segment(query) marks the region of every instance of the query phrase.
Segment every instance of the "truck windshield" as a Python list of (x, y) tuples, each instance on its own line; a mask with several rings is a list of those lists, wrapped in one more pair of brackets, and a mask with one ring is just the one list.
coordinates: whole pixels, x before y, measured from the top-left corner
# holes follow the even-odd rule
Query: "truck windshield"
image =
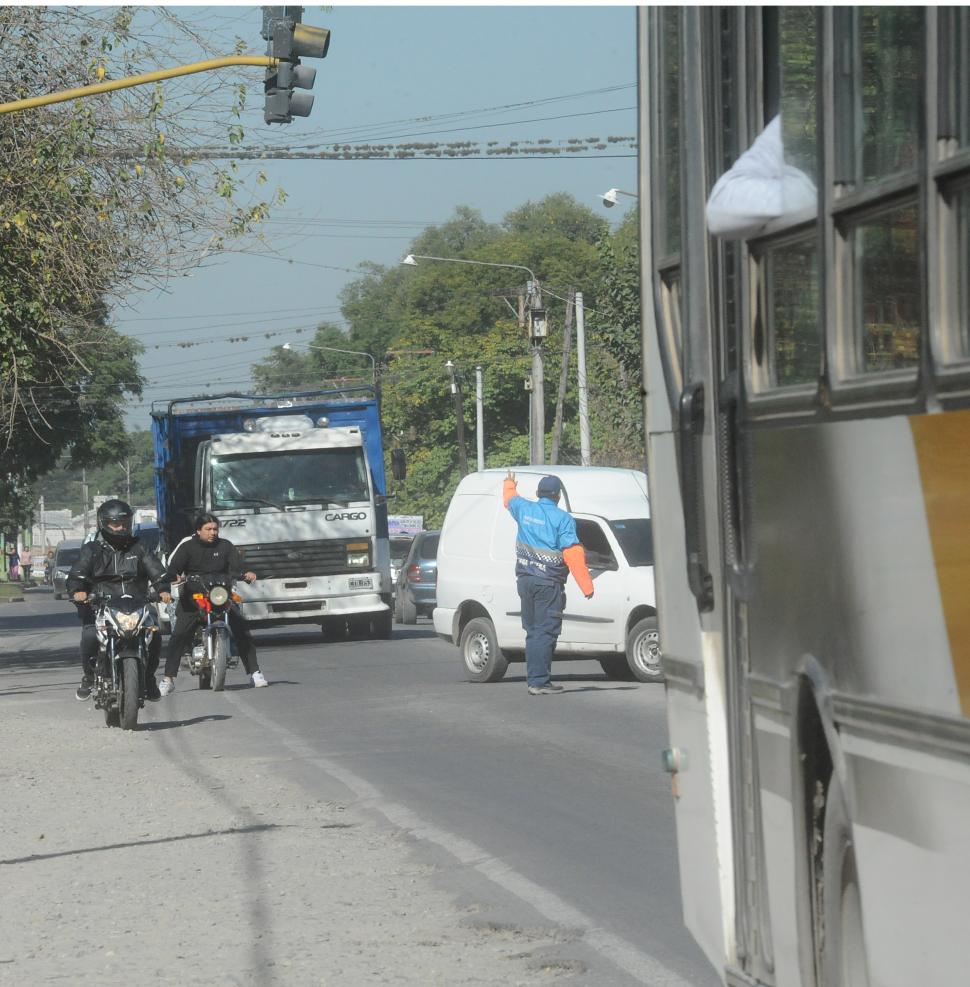
[(346, 507), (349, 503), (369, 501), (366, 465), (362, 449), (322, 449), (213, 457), (211, 461), (212, 508), (232, 508), (260, 504), (284, 507), (301, 504), (335, 504)]
[(608, 522), (628, 562), (631, 567), (650, 566), (654, 564), (653, 554), (651, 522), (649, 518), (635, 518), (620, 520), (612, 520)]

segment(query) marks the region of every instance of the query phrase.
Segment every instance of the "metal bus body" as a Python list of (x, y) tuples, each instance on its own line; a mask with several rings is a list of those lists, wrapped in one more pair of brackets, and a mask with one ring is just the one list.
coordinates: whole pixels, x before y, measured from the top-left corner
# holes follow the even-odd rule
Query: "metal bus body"
[[(665, 7), (638, 10), (639, 180), (647, 453), (671, 747), (664, 755), (673, 783), (685, 921), (726, 984), (781, 987), (904, 987), (964, 983), (970, 961), (970, 636), (970, 14), (966, 8), (853, 8)], [(784, 156), (818, 191), (813, 207), (765, 213), (756, 225), (737, 208), (737, 233), (714, 237), (705, 208), (714, 187), (777, 116)]]

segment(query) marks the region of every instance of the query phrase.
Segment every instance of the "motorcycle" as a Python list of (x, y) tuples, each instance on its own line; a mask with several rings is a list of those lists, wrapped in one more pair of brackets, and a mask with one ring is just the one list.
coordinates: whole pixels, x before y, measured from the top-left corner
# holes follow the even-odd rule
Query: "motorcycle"
[(136, 727), (139, 709), (144, 707), (147, 657), (153, 634), (159, 633), (154, 611), (147, 601), (128, 594), (116, 598), (106, 594), (90, 594), (87, 601), (95, 611), (95, 625), (99, 647), (95, 663), (94, 684), (92, 690), (95, 708), (104, 710), (106, 726), (132, 730)]
[(202, 620), (197, 630), (187, 664), (191, 674), (198, 676), (200, 689), (224, 690), (227, 668), (236, 667), (238, 659), (231, 654), (231, 638), (228, 619), (231, 606), (242, 599), (232, 591), (232, 581), (228, 576), (193, 577), (192, 584), (202, 590), (193, 592), (192, 597), (202, 614)]

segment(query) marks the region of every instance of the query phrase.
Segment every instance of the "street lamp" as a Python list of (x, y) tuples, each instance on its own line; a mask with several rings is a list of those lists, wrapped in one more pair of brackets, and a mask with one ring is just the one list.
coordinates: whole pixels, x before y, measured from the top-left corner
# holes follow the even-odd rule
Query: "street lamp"
[(639, 198), (636, 193), (629, 192), (616, 188), (612, 188), (599, 196), (602, 200), (603, 207), (610, 208), (617, 204), (619, 195), (625, 195), (634, 198)]
[(409, 254), (401, 261), (401, 265), (417, 266), (417, 260), (425, 260), (495, 267), (509, 268), (523, 270), (528, 273), (536, 291), (538, 290), (538, 281), (534, 273), (528, 268), (522, 265), (499, 263), (457, 258), (447, 258), (428, 255), (419, 255)]
[[(364, 351), (357, 351), (313, 344), (305, 344), (308, 349), (334, 352), (352, 355), (358, 355), (367, 357), (371, 361), (372, 367), (372, 376), (376, 386), (376, 362), (374, 356)], [(284, 343), (281, 348), (286, 351), (296, 352), (293, 346), (289, 343)]]
[(522, 265), (480, 261), (468, 259), (409, 254), (401, 261), (401, 265), (418, 266), (417, 261), (423, 260), (522, 270), (529, 274), (530, 281), (527, 287), (528, 311), (527, 316), (520, 296), (519, 318), (520, 326), (528, 325), (531, 345), (532, 365), (532, 385), (530, 409), (530, 460), (533, 465), (544, 464), (545, 452), (544, 377), (542, 347), (543, 341), (548, 332), (545, 311), (542, 307), (541, 290), (537, 278), (532, 270)]

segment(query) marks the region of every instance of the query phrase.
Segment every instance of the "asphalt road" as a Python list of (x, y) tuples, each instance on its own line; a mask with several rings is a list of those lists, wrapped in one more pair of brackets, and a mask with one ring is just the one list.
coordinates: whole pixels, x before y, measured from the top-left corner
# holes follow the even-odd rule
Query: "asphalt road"
[[(226, 746), (264, 772), (280, 772), (318, 797), (349, 800), (385, 818), (425, 855), (448, 891), (468, 902), (482, 902), (510, 928), (540, 922), (580, 935), (591, 956), (588, 984), (713, 987), (720, 982), (682, 925), (670, 785), (659, 765), (666, 734), (662, 686), (607, 681), (595, 661), (554, 664), (554, 679), (567, 687), (563, 695), (528, 696), (522, 666), (514, 664), (500, 684), (472, 684), (465, 681), (456, 649), (436, 639), (427, 620), (413, 627), (396, 626), (393, 640), (325, 642), (314, 627), (281, 628), (256, 632), (260, 663), (272, 687), (256, 692), (248, 689), (241, 671), (231, 671), (228, 690), (222, 695), (197, 690), (196, 680), (183, 670), (176, 693), (144, 711), (145, 729), (155, 720), (179, 724), (177, 744), (180, 758)], [(64, 649), (76, 635), (76, 618), (65, 605), (35, 591), (24, 604), (4, 604), (0, 612), (0, 671), (7, 642)]]

